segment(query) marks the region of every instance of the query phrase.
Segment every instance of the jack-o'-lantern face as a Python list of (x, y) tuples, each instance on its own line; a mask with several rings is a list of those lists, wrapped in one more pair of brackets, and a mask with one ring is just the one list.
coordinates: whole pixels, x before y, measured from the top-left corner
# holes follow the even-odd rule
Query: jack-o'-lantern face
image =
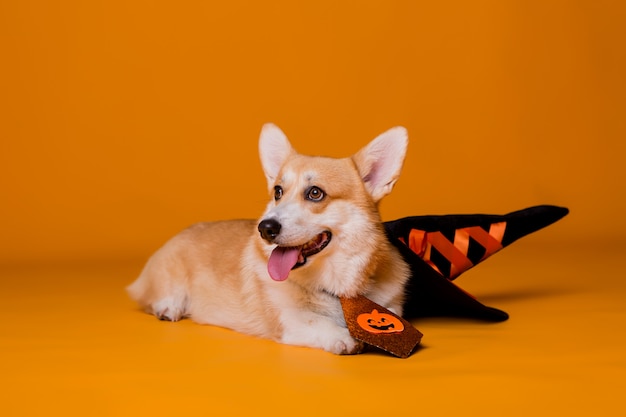
[(404, 330), (404, 325), (399, 319), (389, 314), (384, 313), (380, 313), (375, 309), (370, 313), (362, 313), (357, 318), (357, 323), (365, 330), (372, 333), (389, 333), (400, 332)]

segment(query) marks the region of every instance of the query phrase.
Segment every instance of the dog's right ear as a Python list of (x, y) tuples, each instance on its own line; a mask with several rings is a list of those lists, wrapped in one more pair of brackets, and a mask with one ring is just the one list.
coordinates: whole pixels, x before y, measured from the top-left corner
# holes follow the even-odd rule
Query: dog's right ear
[(295, 152), (287, 138), (280, 128), (271, 123), (267, 123), (262, 128), (259, 141), (259, 153), (262, 165), (268, 184), (270, 191), (274, 186), (278, 175), (283, 165), (290, 155)]

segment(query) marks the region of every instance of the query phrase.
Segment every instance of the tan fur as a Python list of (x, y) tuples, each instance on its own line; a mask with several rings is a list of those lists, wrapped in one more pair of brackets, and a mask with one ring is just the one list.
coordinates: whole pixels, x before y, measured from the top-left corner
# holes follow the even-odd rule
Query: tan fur
[[(175, 321), (187, 316), (199, 323), (215, 325), (284, 343), (319, 348), (338, 354), (360, 353), (363, 345), (351, 338), (346, 328), (338, 297), (362, 294), (400, 314), (409, 270), (399, 254), (386, 238), (377, 208), (379, 200), (390, 192), (399, 174), (406, 146), (406, 133), (400, 127), (384, 133), (353, 157), (340, 159), (304, 156), (295, 152), (282, 132), (272, 124), (263, 128), (259, 147), (271, 199), (260, 220), (236, 220), (195, 224), (171, 239), (151, 257), (138, 279), (128, 287), (129, 294), (149, 312), (162, 319)], [(309, 257), (305, 265), (291, 270), (286, 281), (273, 281), (268, 274), (268, 259), (276, 245), (288, 247), (303, 245), (325, 230), (333, 233), (330, 243), (320, 252)], [(260, 221), (268, 219), (277, 220), (283, 226), (276, 239), (269, 243), (260, 236), (257, 227)], [(303, 197), (311, 186), (320, 187), (326, 195), (321, 201), (311, 201)], [(282, 197), (274, 202), (274, 189), (278, 185), (283, 191)]]

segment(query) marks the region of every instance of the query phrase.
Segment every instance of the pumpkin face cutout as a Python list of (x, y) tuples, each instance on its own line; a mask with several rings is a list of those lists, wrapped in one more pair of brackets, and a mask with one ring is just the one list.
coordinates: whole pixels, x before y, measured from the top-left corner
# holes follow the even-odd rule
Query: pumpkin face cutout
[(380, 313), (375, 309), (370, 313), (362, 313), (357, 318), (357, 322), (361, 328), (371, 333), (390, 333), (401, 332), (405, 329), (403, 323), (395, 317), (389, 314), (384, 313)]

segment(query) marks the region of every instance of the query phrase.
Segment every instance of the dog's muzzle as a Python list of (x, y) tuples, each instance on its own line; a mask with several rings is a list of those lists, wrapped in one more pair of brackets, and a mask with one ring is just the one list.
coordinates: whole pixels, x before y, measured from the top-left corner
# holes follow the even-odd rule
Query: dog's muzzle
[[(268, 260), (268, 271), (272, 279), (279, 281), (286, 280), (291, 270), (302, 266), (307, 263), (307, 257), (314, 255), (322, 251), (329, 243), (333, 234), (329, 231), (324, 231), (303, 244), (292, 246), (278, 246), (273, 249)], [(267, 219), (261, 221), (258, 226), (258, 230), (262, 238), (269, 243), (274, 243), (281, 231), (281, 225), (276, 219)]]

